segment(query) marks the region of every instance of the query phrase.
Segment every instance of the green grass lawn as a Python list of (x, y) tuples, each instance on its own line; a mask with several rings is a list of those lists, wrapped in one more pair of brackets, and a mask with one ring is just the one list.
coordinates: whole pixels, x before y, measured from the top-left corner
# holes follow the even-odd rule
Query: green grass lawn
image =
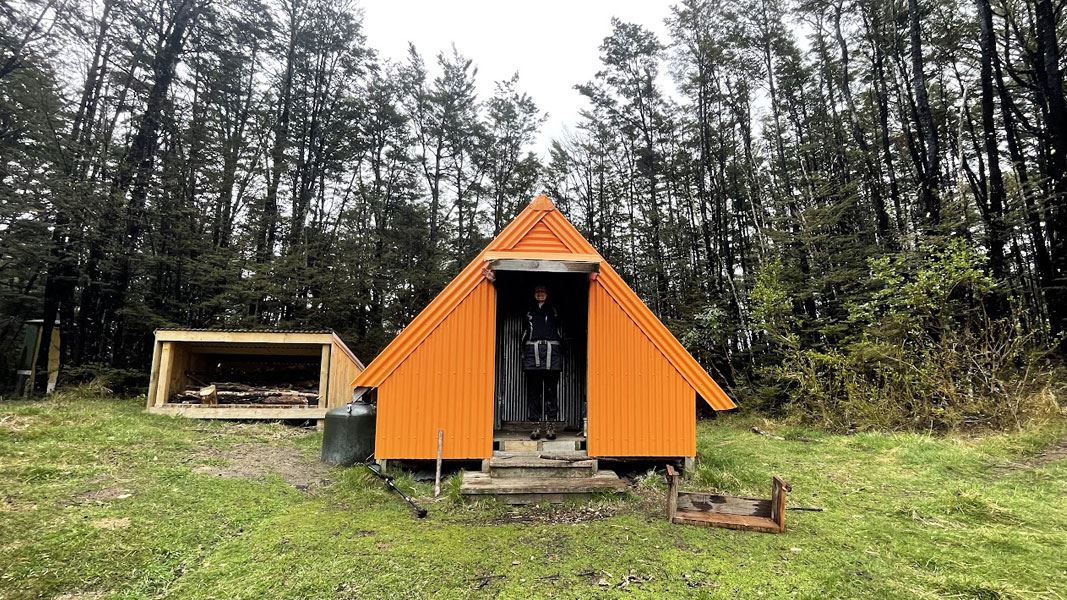
[[(824, 512), (788, 512), (788, 532), (774, 535), (666, 524), (662, 516), (664, 489), (659, 477), (640, 477), (628, 497), (559, 507), (512, 509), (493, 503), (465, 504), (457, 499), (454, 481), (443, 499), (432, 501), (429, 485), (401, 479), (431, 510), (428, 519), (416, 521), (405, 504), (362, 469), (325, 468), (316, 464), (321, 433), (278, 424), (238, 424), (186, 420), (142, 414), (140, 400), (107, 399), (73, 391), (48, 402), (0, 402), (0, 598), (241, 598), (556, 597), (1041, 598), (1067, 598), (1067, 461), (1045, 450), (1065, 447), (1067, 426), (1056, 422), (1014, 434), (941, 438), (910, 434), (832, 435), (739, 416), (699, 424), (700, 467), (683, 487), (768, 496), (771, 474), (780, 474), (792, 483), (791, 504), (824, 507)], [(753, 423), (777, 437), (752, 434)]]

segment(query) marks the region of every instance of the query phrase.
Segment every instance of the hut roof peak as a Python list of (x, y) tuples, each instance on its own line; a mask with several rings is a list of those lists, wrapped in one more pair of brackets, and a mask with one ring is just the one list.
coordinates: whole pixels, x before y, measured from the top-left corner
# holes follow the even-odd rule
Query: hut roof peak
[(555, 210), (555, 206), (551, 199), (546, 194), (540, 194), (531, 201), (530, 206), (533, 210), (544, 211), (548, 211)]

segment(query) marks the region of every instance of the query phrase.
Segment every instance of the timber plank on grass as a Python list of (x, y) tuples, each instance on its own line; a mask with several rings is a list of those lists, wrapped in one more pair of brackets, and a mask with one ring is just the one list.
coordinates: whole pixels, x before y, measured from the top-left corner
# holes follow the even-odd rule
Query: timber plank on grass
[(683, 492), (679, 490), (680, 476), (671, 465), (667, 465), (667, 518), (672, 523), (685, 524), (774, 533), (782, 533), (785, 529), (785, 509), (786, 495), (791, 489), (788, 483), (776, 476), (772, 477), (772, 492), (770, 500), (734, 497), (704, 492)]
[(678, 496), (678, 510), (692, 510), (771, 518), (771, 501), (766, 499), (757, 499), (733, 497), (723, 495), (695, 492), (681, 492)]
[(723, 513), (710, 513), (701, 511), (683, 510), (679, 509), (675, 514), (674, 523), (743, 530), (749, 530), (772, 533), (778, 533), (782, 530), (779, 525), (770, 518), (764, 517)]
[(623, 491), (628, 485), (612, 471), (601, 471), (589, 477), (577, 479), (519, 478), (494, 478), (483, 472), (464, 472), (460, 492), (465, 495), (551, 494), (574, 494), (600, 492)]

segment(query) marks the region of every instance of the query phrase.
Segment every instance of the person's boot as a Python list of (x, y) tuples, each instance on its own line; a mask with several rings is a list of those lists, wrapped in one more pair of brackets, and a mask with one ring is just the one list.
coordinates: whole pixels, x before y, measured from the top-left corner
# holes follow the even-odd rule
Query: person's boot
[(530, 439), (533, 440), (537, 440), (541, 438), (542, 434), (541, 430), (539, 427), (535, 427), (533, 431), (530, 434)]
[(549, 425), (546, 430), (545, 436), (547, 440), (552, 440), (556, 439), (556, 435), (554, 426)]

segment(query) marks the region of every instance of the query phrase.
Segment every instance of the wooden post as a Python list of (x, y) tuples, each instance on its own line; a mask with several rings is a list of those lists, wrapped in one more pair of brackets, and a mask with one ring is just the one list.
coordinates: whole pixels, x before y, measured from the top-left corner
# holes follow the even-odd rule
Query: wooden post
[(174, 377), (173, 371), (175, 368), (175, 351), (173, 342), (162, 342), (159, 372), (160, 374), (158, 379), (153, 402), (155, 406), (160, 406), (166, 404), (170, 396), (172, 384)]
[(784, 532), (785, 528), (786, 492), (790, 490), (790, 486), (777, 476), (773, 476), (772, 481), (771, 514), (771, 519), (779, 526), (779, 532)]
[(48, 375), (47, 377), (45, 394), (50, 394), (54, 393), (58, 378), (60, 363), (60, 337), (61, 333), (57, 322), (57, 326), (53, 327), (51, 339), (49, 342), (48, 363), (46, 366)]
[(443, 430), (439, 430), (437, 438), (437, 451), (436, 466), (435, 481), (434, 496), (436, 497), (440, 496), (441, 488), (441, 477), (443, 453), (443, 437), (444, 433)]
[(678, 474), (671, 465), (666, 465), (667, 475), (668, 490), (667, 501), (667, 515), (669, 523), (673, 523), (677, 512), (678, 492)]
[[(338, 385), (339, 382), (331, 381), (333, 371), (331, 367), (332, 363), (332, 344), (323, 344), (321, 350), (319, 385), (319, 399), (318, 406), (328, 410), (333, 407), (330, 401), (330, 393), (334, 385)], [(317, 431), (324, 431), (325, 427), (325, 419), (319, 419), (315, 422)]]
[(146, 408), (152, 408), (156, 403), (156, 392), (159, 384), (160, 366), (162, 350), (162, 342), (156, 341), (154, 345), (149, 387), (146, 399)]
[(323, 344), (321, 348), (321, 352), (319, 382), (319, 408), (332, 408), (329, 402), (330, 374), (331, 348), (331, 344)]

